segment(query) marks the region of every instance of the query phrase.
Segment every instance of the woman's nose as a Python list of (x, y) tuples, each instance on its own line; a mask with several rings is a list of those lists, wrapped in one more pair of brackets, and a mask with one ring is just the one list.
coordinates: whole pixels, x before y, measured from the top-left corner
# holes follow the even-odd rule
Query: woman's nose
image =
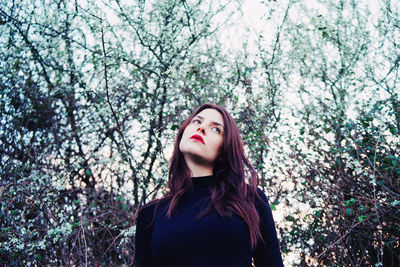
[(199, 125), (197, 131), (201, 132), (201, 133), (205, 134), (205, 130), (203, 126), (201, 125)]

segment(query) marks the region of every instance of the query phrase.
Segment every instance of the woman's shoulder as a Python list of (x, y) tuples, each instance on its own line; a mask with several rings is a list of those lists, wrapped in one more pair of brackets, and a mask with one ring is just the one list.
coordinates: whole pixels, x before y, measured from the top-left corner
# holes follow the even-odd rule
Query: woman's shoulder
[(255, 191), (256, 191), (256, 194), (254, 198), (254, 202), (257, 208), (264, 207), (266, 206), (269, 207), (269, 203), (268, 198), (264, 191), (259, 187), (257, 187)]
[(138, 217), (147, 218), (152, 218), (154, 214), (155, 210), (164, 205), (169, 200), (166, 198), (159, 198), (161, 199), (156, 199), (149, 202), (139, 208), (138, 213)]
[(268, 198), (263, 190), (259, 187), (257, 187), (257, 193), (260, 198), (265, 202), (268, 204)]
[(146, 215), (151, 214), (154, 210), (157, 204), (157, 201), (152, 201), (148, 203), (147, 203), (140, 207), (138, 212), (138, 216), (145, 216), (146, 218)]
[(260, 187), (256, 187), (256, 189), (253, 189), (255, 188), (248, 184), (247, 185), (248, 189), (254, 196), (255, 202), (262, 202), (267, 204), (268, 206), (268, 198), (265, 193)]

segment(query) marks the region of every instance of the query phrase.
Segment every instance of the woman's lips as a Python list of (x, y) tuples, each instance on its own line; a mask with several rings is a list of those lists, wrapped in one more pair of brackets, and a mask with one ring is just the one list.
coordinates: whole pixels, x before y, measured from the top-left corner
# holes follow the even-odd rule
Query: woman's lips
[(189, 139), (193, 139), (199, 141), (204, 144), (205, 144), (203, 138), (199, 135), (196, 134), (194, 135)]

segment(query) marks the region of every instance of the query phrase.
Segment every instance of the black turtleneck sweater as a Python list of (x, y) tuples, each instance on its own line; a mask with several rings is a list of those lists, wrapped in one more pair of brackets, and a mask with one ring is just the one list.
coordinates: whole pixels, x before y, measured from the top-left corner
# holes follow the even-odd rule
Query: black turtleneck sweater
[(260, 217), (260, 230), (264, 242), (259, 240), (256, 248), (252, 251), (248, 228), (245, 222), (238, 216), (233, 216), (225, 218), (221, 216), (214, 210), (197, 220), (197, 216), (207, 207), (210, 194), (209, 186), (216, 181), (214, 176), (193, 177), (193, 190), (182, 198), (169, 220), (166, 216), (169, 200), (158, 206), (155, 219), (151, 227), (146, 227), (151, 223), (155, 205), (150, 205), (141, 210), (138, 215), (135, 242), (135, 266), (140, 267), (160, 266), (187, 267), (211, 267), (215, 266), (222, 267), (250, 267), (253, 257), (255, 266), (260, 267), (270, 266), (275, 267), (283, 266), (280, 250), (272, 214), (265, 195), (259, 188), (257, 191), (263, 201), (256, 198), (255, 206)]

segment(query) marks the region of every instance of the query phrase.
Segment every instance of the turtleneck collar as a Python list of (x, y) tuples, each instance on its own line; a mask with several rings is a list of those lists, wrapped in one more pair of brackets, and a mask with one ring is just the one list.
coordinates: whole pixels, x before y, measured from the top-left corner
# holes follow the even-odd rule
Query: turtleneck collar
[(207, 187), (216, 182), (216, 177), (214, 175), (210, 175), (208, 176), (191, 177), (192, 181), (194, 187)]

